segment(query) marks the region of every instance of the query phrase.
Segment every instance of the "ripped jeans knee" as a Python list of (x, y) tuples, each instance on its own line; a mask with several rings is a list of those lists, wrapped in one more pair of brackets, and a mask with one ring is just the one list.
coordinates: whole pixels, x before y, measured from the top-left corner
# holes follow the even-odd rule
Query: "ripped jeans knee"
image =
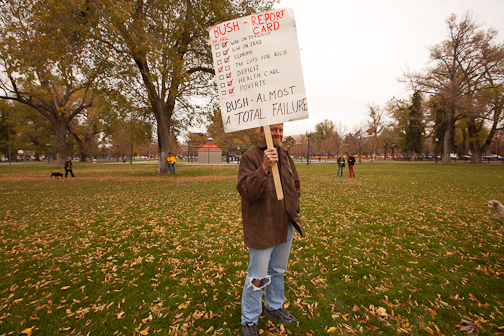
[(266, 277), (261, 279), (260, 280), (259, 286), (253, 283), (260, 279), (258, 279), (251, 277), (247, 279), (247, 288), (252, 288), (254, 292), (255, 291), (261, 290), (271, 283), (271, 277), (269, 276)]

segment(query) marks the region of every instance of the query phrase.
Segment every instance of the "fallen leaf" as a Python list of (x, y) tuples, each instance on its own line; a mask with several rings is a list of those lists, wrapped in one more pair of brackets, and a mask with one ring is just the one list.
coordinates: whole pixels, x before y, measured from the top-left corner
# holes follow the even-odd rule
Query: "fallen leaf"
[(460, 322), (462, 326), (461, 326), (460, 330), (467, 333), (467, 334), (471, 334), (474, 332), (475, 328), (474, 320), (468, 317), (464, 317)]
[(30, 335), (33, 333), (33, 329), (31, 328), (28, 328), (24, 329), (22, 332), (21, 330), (21, 334), (25, 334)]

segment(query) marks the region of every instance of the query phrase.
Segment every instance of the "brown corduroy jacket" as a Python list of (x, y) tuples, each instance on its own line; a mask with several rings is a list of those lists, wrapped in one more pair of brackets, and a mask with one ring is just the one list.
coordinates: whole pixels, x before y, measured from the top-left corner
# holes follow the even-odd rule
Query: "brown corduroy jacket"
[(275, 189), (272, 173), (265, 173), (262, 167), (264, 152), (266, 146), (262, 141), (246, 152), (241, 159), (239, 168), (237, 190), (241, 196), (243, 228), (245, 245), (258, 249), (265, 249), (286, 242), (289, 220), (302, 237), (303, 231), (302, 224), (298, 214), (300, 210), (300, 203), (299, 198), (301, 194), (299, 177), (293, 160), (283, 148), (279, 148), (279, 168), (284, 196), (284, 200), (277, 200), (277, 195)]

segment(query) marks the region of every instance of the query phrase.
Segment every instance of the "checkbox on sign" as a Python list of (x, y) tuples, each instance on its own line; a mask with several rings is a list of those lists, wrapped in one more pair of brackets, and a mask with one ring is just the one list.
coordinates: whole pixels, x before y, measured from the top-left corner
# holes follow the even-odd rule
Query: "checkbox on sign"
[(224, 90), (224, 91), (221, 92), (221, 95), (224, 96), (228, 93)]
[(230, 72), (226, 74), (227, 79), (228, 78), (231, 78), (231, 74), (233, 73)]
[(220, 87), (223, 88), (225, 88), (225, 83), (220, 83)]
[(233, 80), (229, 81), (227, 84), (228, 86), (232, 86), (232, 84)]
[(229, 62), (230, 56), (229, 56), (223, 60), (225, 61), (223, 62), (228, 63)]
[(220, 45), (218, 44), (216, 44), (215, 47), (216, 50), (220, 48)]
[(217, 65), (221, 65), (222, 63), (222, 61), (221, 60), (217, 60)]
[(223, 71), (223, 67), (221, 67), (217, 69), (219, 70), (217, 71), (222, 72)]
[(224, 42), (223, 44), (222, 42), (222, 47), (226, 47), (228, 42)]
[(220, 57), (221, 55), (220, 51), (219, 53), (218, 51), (216, 54), (216, 57)]
[(229, 49), (226, 49), (228, 50), (223, 51), (223, 55), (228, 55)]
[(229, 71), (230, 70), (230, 66), (228, 65), (227, 66), (226, 65), (224, 69), (226, 70), (224, 71)]
[(233, 94), (234, 92), (235, 87), (234, 89), (234, 87), (228, 91), (230, 92), (228, 93)]

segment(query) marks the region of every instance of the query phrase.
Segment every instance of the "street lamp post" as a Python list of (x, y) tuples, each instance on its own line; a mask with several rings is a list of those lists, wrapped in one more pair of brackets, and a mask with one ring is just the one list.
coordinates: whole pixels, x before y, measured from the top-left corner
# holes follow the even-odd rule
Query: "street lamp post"
[(438, 159), (438, 154), (437, 156), (438, 149), (438, 145), (439, 139), (437, 138), (435, 138), (435, 144), (436, 142), (435, 149), (435, 163), (437, 163)]
[(191, 141), (188, 141), (187, 144), (187, 152), (188, 164), (190, 164), (191, 163), (190, 158), (190, 145)]
[(306, 134), (307, 140), (308, 138), (308, 143), (307, 158), (307, 165), (309, 165), (310, 161), (310, 142), (311, 134)]

